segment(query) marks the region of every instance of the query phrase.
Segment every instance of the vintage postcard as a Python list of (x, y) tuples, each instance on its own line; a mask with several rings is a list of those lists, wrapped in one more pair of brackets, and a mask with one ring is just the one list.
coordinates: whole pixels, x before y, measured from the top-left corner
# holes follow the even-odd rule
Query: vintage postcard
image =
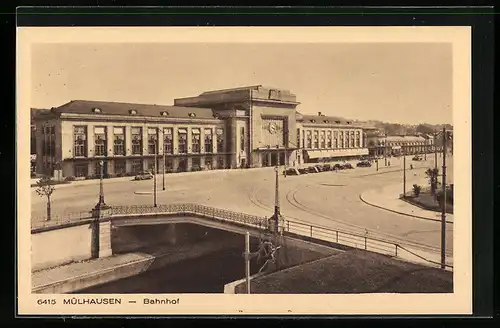
[(471, 175), (471, 32), (469, 27), (410, 27), (150, 28), (18, 28), (17, 98), (18, 198), (18, 275), (18, 314), (87, 315), (224, 315), (471, 314), (472, 308)]

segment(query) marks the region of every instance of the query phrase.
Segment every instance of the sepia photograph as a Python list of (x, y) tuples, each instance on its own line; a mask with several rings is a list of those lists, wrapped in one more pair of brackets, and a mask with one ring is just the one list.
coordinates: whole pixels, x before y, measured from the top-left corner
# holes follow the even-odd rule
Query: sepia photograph
[(19, 294), (28, 313), (157, 313), (339, 313), (467, 313), (471, 311), (471, 239), (470, 30), (466, 28), (423, 28), (20, 28), (18, 79), (24, 89), (18, 104), (19, 194), (30, 201), (19, 204)]

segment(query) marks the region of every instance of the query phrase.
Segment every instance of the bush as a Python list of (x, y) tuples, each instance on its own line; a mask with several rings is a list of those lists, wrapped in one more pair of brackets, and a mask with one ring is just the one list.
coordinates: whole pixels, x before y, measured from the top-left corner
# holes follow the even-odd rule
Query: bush
[(422, 187), (416, 184), (414, 184), (413, 187), (413, 192), (415, 197), (418, 197), (420, 195)]
[(65, 178), (65, 181), (75, 181), (75, 177), (73, 176), (69, 176)]

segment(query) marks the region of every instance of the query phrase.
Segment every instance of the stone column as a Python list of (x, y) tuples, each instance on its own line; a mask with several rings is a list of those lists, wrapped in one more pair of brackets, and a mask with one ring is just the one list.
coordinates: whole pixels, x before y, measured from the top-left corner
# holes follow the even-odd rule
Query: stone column
[(232, 168), (237, 168), (238, 164), (237, 154), (239, 149), (238, 147), (237, 138), (237, 124), (236, 119), (235, 117), (231, 117), (229, 122), (230, 122), (228, 130), (226, 134), (229, 140), (229, 152), (231, 152), (230, 159), (229, 167)]
[(174, 223), (167, 225), (166, 234), (167, 243), (171, 245), (173, 245), (177, 244), (177, 233), (176, 224)]
[(91, 258), (98, 258), (110, 256), (112, 255), (111, 242), (111, 223), (109, 220), (105, 221), (102, 220), (110, 217), (110, 212), (111, 208), (104, 204), (98, 204), (92, 209), (92, 214), (93, 220), (91, 224)]

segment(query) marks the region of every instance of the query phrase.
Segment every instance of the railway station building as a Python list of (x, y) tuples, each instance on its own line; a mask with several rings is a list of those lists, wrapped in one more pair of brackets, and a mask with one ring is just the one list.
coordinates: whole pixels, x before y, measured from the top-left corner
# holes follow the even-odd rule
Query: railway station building
[(291, 91), (256, 85), (245, 87), (204, 92), (196, 96), (175, 99), (173, 105), (137, 104), (88, 100), (74, 100), (40, 114), (35, 120), (36, 130), (36, 168), (38, 174), (52, 174), (55, 169), (62, 171), (63, 177), (87, 178), (100, 174), (100, 162), (104, 163), (103, 172), (106, 177), (133, 175), (156, 168), (158, 172), (177, 172), (210, 169), (229, 169), (272, 166), (276, 165), (299, 166), (305, 163), (349, 159), (368, 155), (364, 128), (342, 118), (326, 116), (319, 112), (315, 115), (303, 115), (297, 110), (300, 104)]

